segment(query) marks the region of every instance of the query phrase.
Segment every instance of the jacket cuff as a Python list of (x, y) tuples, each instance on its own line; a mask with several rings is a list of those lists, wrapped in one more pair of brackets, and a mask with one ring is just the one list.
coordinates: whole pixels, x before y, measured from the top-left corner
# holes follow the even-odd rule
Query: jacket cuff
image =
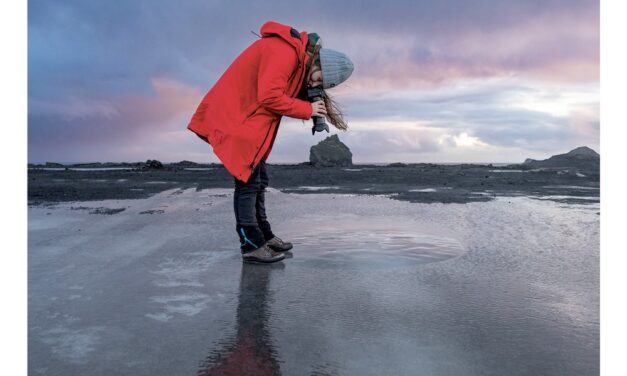
[(295, 102), (295, 113), (294, 117), (299, 118), (297, 119), (310, 120), (313, 112), (313, 108), (310, 102), (301, 100), (297, 100), (297, 102)]

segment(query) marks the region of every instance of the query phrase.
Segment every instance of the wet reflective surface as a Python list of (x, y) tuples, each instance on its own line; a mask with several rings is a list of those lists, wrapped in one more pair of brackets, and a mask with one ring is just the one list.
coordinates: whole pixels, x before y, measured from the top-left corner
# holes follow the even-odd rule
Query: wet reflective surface
[(316, 267), (329, 267), (355, 269), (398, 267), (414, 267), (420, 264), (442, 261), (462, 255), (465, 251), (462, 245), (455, 239), (421, 232), (419, 223), (410, 221), (405, 217), (367, 218), (355, 215), (337, 214), (332, 216), (314, 215), (290, 221), (283, 230), (295, 234), (289, 239), (308, 251), (299, 253), (293, 262)]
[(207, 357), (201, 364), (197, 375), (240, 375), (244, 374), (271, 375), (281, 374), (279, 360), (279, 355), (274, 347), (268, 324), (270, 316), (269, 302), (271, 293), (268, 291), (271, 273), (277, 269), (286, 267), (282, 262), (269, 265), (260, 265), (242, 264), (236, 319), (236, 327), (235, 334), (217, 341)]
[[(29, 370), (31, 375), (278, 375), (371, 375), (394, 374), (457, 375), (589, 375), (598, 373), (599, 299), (599, 227), (598, 204), (567, 204), (519, 197), (467, 204), (413, 204), (380, 197), (268, 193), (268, 210), (277, 235), (296, 244), (290, 258), (270, 266), (241, 264), (232, 222), (230, 190), (171, 190), (145, 200), (118, 200), (73, 203), (29, 208)], [(74, 210), (70, 207), (126, 208), (113, 215), (91, 215), (89, 210)]]

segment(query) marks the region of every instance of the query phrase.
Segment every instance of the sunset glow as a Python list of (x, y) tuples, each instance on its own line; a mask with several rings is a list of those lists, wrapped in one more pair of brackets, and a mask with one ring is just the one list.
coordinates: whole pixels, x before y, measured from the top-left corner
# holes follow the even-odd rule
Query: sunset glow
[[(599, 149), (599, 4), (591, 1), (489, 1), (478, 4), (456, 0), (439, 2), (411, 1), (371, 2), (366, 1), (322, 2), (316, 17), (308, 17), (299, 4), (228, 2), (194, 2), (138, 1), (115, 4), (89, 1), (78, 2), (30, 0), (29, 5), (29, 162), (141, 161), (145, 160), (217, 162), (210, 148), (186, 129), (187, 122), (204, 94), (238, 54), (257, 38), (250, 33), (270, 19), (321, 35), (326, 47), (346, 52), (355, 63), (355, 72), (345, 84), (329, 91), (343, 108), (351, 130), (339, 136), (353, 151), (355, 162), (489, 161), (516, 162), (528, 157), (544, 157), (584, 145)], [(324, 138), (320, 133), (313, 137), (301, 121), (284, 118), (270, 162), (295, 164), (307, 159), (309, 147)]]

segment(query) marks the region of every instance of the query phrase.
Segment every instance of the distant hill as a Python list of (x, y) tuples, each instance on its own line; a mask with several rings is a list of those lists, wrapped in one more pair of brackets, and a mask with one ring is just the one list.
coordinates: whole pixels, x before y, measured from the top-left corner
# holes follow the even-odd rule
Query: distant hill
[(567, 153), (555, 155), (547, 159), (543, 160), (526, 159), (523, 164), (525, 167), (538, 168), (542, 167), (545, 168), (565, 168), (588, 169), (598, 169), (600, 164), (600, 155), (591, 148), (584, 146), (572, 150)]

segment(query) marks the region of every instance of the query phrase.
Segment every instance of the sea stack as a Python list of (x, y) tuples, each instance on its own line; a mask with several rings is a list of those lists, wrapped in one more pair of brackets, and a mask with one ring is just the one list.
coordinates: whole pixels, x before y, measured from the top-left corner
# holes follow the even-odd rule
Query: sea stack
[(342, 143), (337, 135), (332, 135), (310, 148), (310, 165), (317, 167), (345, 167), (352, 166), (352, 154), (349, 148), (343, 143)]

